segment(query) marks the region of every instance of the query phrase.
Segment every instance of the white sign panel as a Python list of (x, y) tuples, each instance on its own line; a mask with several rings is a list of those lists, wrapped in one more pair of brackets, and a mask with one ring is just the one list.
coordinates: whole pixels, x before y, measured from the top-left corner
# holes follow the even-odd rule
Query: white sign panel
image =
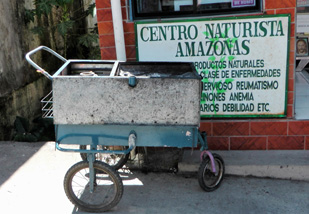
[(309, 24), (308, 19), (309, 21), (309, 14), (298, 14), (297, 17), (297, 33), (308, 33), (309, 31)]
[(281, 117), (286, 116), (286, 111), (288, 54), (289, 24), (290, 17), (286, 15), (279, 15), (275, 16), (234, 18), (230, 19), (173, 21), (156, 23), (150, 22), (136, 22), (137, 47), (138, 61), (168, 61), (193, 62), (199, 74), (203, 77), (202, 82), (201, 115), (214, 117), (231, 116), (239, 116), (246, 117), (250, 116)]

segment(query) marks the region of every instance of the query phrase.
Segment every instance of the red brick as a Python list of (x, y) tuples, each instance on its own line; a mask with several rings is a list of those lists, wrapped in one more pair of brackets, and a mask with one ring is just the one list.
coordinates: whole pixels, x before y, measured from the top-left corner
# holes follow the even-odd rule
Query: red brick
[(293, 80), (292, 78), (288, 80), (288, 91), (294, 91), (294, 78)]
[(290, 78), (294, 78), (294, 74), (295, 70), (294, 69), (294, 65), (289, 65), (289, 71), (287, 72), (289, 72), (288, 76), (289, 80)]
[(249, 122), (214, 122), (213, 125), (213, 135), (216, 136), (236, 136), (249, 135)]
[(111, 8), (110, 0), (97, 0), (95, 1), (96, 5), (97, 10), (98, 9), (107, 8)]
[(291, 8), (296, 7), (296, 0), (265, 0), (265, 9), (270, 9), (287, 8)]
[(287, 118), (293, 118), (294, 116), (294, 105), (288, 104), (287, 109)]
[(111, 22), (100, 22), (99, 24), (98, 22), (98, 27), (99, 35), (113, 34), (113, 23)]
[(293, 104), (294, 102), (294, 92), (288, 92), (288, 102), (286, 103), (290, 104)]
[(125, 34), (126, 33), (134, 33), (135, 31), (134, 23), (130, 22), (124, 22), (123, 26)]
[(271, 121), (259, 122), (251, 122), (251, 136), (256, 135), (287, 135), (287, 123), (286, 121), (282, 122), (276, 122), (269, 120)]
[(295, 37), (295, 23), (291, 23), (290, 28), (290, 37), (296, 38)]
[(200, 129), (198, 129), (202, 132), (204, 131), (206, 132), (208, 136), (212, 136), (212, 122), (201, 122), (200, 125)]
[(101, 48), (101, 58), (104, 60), (115, 60), (117, 59), (116, 55), (116, 51), (114, 47), (110, 47), (112, 48)]
[(290, 49), (291, 51), (295, 51), (295, 39), (296, 38), (292, 37), (290, 39)]
[(126, 46), (126, 57), (132, 59), (132, 58), (136, 58), (136, 51), (135, 46)]
[(309, 136), (306, 136), (305, 139), (305, 150), (309, 150)]
[(277, 9), (276, 12), (276, 14), (291, 14), (291, 22), (295, 22), (295, 7), (293, 8), (281, 9)]
[(121, 6), (126, 6), (126, 1), (128, 0), (121, 0)]
[(101, 48), (110, 47), (115, 47), (115, 43), (114, 36), (113, 34), (109, 35), (102, 35), (99, 37), (100, 41), (100, 46)]
[(125, 40), (125, 44), (128, 45), (134, 45), (135, 47), (135, 33), (126, 33), (124, 34)]
[(123, 20), (127, 20), (129, 17), (127, 15), (127, 10), (124, 6), (122, 9), (122, 18)]
[(230, 140), (230, 149), (233, 150), (266, 150), (267, 137), (231, 137)]
[(292, 65), (293, 64), (294, 66), (295, 62), (295, 58), (294, 55), (295, 51), (291, 50), (290, 49), (289, 56), (289, 64)]
[(304, 136), (269, 136), (268, 139), (268, 149), (271, 150), (303, 150), (304, 148)]
[(272, 9), (271, 10), (267, 10), (265, 11), (267, 15), (272, 15), (276, 14), (276, 11)]
[(111, 9), (99, 9), (101, 10), (97, 10), (97, 21), (99, 22), (108, 21), (112, 21), (112, 14)]
[(290, 121), (289, 124), (288, 135), (309, 135), (309, 121)]
[(229, 138), (227, 137), (207, 137), (208, 146), (210, 150), (229, 150)]

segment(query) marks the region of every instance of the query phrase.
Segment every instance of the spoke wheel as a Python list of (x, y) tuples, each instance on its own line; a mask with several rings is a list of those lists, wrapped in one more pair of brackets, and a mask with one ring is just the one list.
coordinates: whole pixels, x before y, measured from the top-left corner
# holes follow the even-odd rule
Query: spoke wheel
[[(96, 160), (99, 161), (106, 163), (112, 167), (116, 170), (117, 170), (123, 167), (123, 166), (127, 161), (129, 157), (130, 154), (112, 154), (113, 149), (114, 150), (125, 150), (129, 147), (121, 146), (103, 146), (99, 145), (98, 147), (97, 145), (97, 150), (106, 150), (111, 151), (111, 153), (96, 153)], [(82, 160), (86, 161), (87, 159), (87, 153), (80, 153)], [(80, 145), (80, 149), (84, 150), (89, 149), (90, 149), (90, 146), (82, 145)]]
[(223, 159), (219, 155), (214, 153), (213, 155), (215, 164), (216, 171), (214, 174), (212, 171), (210, 158), (207, 156), (202, 162), (199, 169), (198, 174), (198, 178), (199, 184), (201, 188), (208, 192), (216, 190), (220, 185), (222, 181), (224, 176), (225, 168)]
[[(121, 179), (119, 175), (113, 168), (106, 164), (102, 162), (93, 162), (94, 172), (94, 184), (92, 188), (91, 187), (90, 176), (89, 163), (85, 161), (77, 163), (70, 168), (67, 172), (64, 179), (64, 189), (66, 194), (70, 201), (74, 204), (80, 209), (84, 211), (91, 212), (103, 212), (109, 210), (118, 204), (122, 196), (123, 192), (123, 184)], [(91, 189), (93, 189), (92, 193)]]

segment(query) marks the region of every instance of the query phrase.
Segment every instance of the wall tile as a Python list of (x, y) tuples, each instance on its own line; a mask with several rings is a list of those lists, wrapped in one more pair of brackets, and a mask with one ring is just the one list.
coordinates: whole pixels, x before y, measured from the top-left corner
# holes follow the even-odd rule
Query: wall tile
[(287, 118), (293, 118), (294, 116), (294, 105), (288, 104), (287, 107)]
[(267, 137), (231, 137), (230, 140), (230, 149), (233, 150), (266, 150), (266, 147)]
[(286, 121), (282, 122), (276, 122), (269, 120), (270, 121), (260, 122), (251, 122), (251, 136), (256, 135), (287, 135), (287, 123)]
[(121, 0), (121, 5), (122, 7), (126, 6), (126, 1), (128, 0)]
[(100, 42), (100, 46), (101, 48), (108, 47), (115, 47), (115, 45), (114, 34), (109, 34), (111, 35), (101, 35), (99, 38)]
[(272, 15), (276, 14), (276, 10), (270, 9), (265, 11), (267, 15)]
[(303, 150), (304, 148), (304, 136), (269, 136), (268, 139), (268, 149), (271, 150)]
[(125, 38), (125, 44), (127, 45), (131, 45), (135, 46), (135, 33), (126, 33), (124, 34)]
[(104, 60), (116, 60), (117, 56), (116, 58), (116, 51), (114, 47), (110, 47), (112, 48), (101, 48), (101, 59)]
[(122, 19), (124, 20), (128, 20), (129, 18), (127, 14), (127, 10), (126, 7), (122, 7)]
[(135, 46), (126, 46), (126, 57), (132, 59), (132, 58), (136, 58), (136, 51)]
[(290, 50), (294, 52), (295, 50), (295, 39), (296, 38), (292, 37), (290, 39)]
[(110, 0), (96, 0), (95, 3), (96, 3), (96, 7), (97, 9), (110, 8), (111, 7)]
[(99, 24), (98, 22), (98, 27), (99, 35), (112, 34), (113, 34), (113, 23), (111, 22), (100, 22)]
[(127, 33), (135, 33), (134, 23), (130, 22), (124, 22), (123, 29), (124, 27), (124, 32)]
[(294, 69), (294, 65), (289, 65), (289, 69), (288, 73), (289, 71), (288, 77), (289, 79), (294, 78), (294, 74), (295, 70)]
[(309, 121), (290, 121), (289, 124), (288, 135), (309, 135)]
[(294, 65), (295, 63), (295, 59), (294, 55), (295, 51), (291, 50), (290, 49), (289, 58), (289, 65)]
[(236, 122), (230, 121), (232, 122), (214, 122), (213, 125), (213, 135), (216, 136), (234, 136), (249, 135), (249, 122)]
[(276, 14), (291, 14), (291, 22), (295, 22), (295, 8), (287, 8), (285, 9), (276, 9)]
[(296, 0), (265, 0), (265, 9), (272, 9), (283, 8), (287, 8), (296, 7)]
[(97, 10), (97, 21), (99, 22), (108, 21), (112, 21), (112, 13), (110, 8), (108, 9), (103, 9)]
[(294, 91), (294, 78), (292, 78), (288, 80), (288, 91)]
[(212, 122), (201, 122), (200, 125), (200, 129), (198, 129), (202, 132), (204, 131), (206, 132), (208, 136), (212, 136)]
[(227, 137), (207, 137), (208, 146), (210, 150), (229, 150), (229, 138)]
[(295, 23), (291, 23), (290, 28), (290, 37), (295, 38)]
[(293, 104), (294, 100), (294, 92), (288, 92), (288, 102), (286, 103), (290, 104)]

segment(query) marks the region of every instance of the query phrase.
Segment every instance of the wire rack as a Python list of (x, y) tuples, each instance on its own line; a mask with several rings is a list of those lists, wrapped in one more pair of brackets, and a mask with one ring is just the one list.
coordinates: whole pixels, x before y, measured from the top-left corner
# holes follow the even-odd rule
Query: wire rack
[(41, 101), (43, 107), (42, 108), (42, 113), (43, 113), (42, 117), (45, 118), (53, 118), (53, 95), (52, 91), (48, 93)]

